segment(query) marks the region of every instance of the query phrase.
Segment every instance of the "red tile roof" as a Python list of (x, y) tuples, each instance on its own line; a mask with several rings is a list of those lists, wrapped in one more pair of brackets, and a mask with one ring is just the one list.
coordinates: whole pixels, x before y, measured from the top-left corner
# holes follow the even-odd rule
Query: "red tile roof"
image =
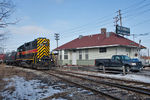
[[(106, 37), (106, 34), (99, 34), (101, 33), (97, 34), (91, 35), (80, 37), (82, 38), (77, 38), (57, 48), (54, 50), (69, 49), (83, 48), (86, 47), (84, 48), (88, 47), (101, 46), (119, 45), (122, 46), (132, 46), (139, 47), (139, 44), (134, 42), (135, 41), (132, 41), (128, 39), (118, 35), (112, 32), (109, 33), (111, 34), (110, 37)], [(141, 46), (141, 48), (145, 48), (147, 47)]]
[(148, 56), (141, 56), (142, 59), (147, 59), (148, 60), (149, 59), (150, 61), (150, 57)]

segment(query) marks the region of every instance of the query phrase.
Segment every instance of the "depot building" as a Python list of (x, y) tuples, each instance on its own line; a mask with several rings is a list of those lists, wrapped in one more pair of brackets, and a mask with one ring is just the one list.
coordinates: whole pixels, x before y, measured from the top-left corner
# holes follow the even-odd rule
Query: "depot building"
[(55, 51), (58, 51), (58, 65), (84, 65), (93, 66), (95, 63), (95, 59), (109, 59), (113, 56), (111, 55), (126, 55), (132, 58), (138, 58), (138, 51), (140, 47), (140, 49), (147, 48), (143, 46), (122, 36), (115, 34), (117, 33), (112, 32), (108, 32), (107, 33), (106, 28), (102, 28), (100, 33), (96, 34), (89, 35), (85, 36), (81, 36), (81, 35), (77, 38), (55, 49)]

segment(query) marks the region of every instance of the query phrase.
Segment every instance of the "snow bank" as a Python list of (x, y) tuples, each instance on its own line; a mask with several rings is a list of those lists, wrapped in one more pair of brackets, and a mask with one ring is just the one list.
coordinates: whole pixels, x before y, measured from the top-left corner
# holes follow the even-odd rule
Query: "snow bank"
[(108, 75), (106, 74), (97, 74), (100, 76), (105, 76), (115, 78), (122, 79), (131, 80), (143, 82), (148, 83), (150, 83), (150, 77), (145, 76), (141, 75), (128, 74), (123, 76), (122, 74), (113, 75), (113, 74)]
[[(80, 73), (91, 74), (91, 75), (96, 75), (96, 76), (104, 76), (105, 77), (117, 78), (118, 79), (134, 80), (134, 81), (140, 81), (140, 82), (150, 83), (150, 77), (149, 76), (137, 75), (136, 74), (127, 74), (127, 75), (122, 75), (122, 74), (103, 74), (103, 73), (93, 73), (93, 72), (80, 72)], [(78, 71), (79, 72), (79, 71)]]
[(66, 100), (68, 99), (60, 98), (56, 98), (58, 99), (54, 98), (51, 100)]
[[(43, 83), (39, 80), (31, 80), (27, 81), (22, 77), (14, 76), (16, 77), (11, 78), (10, 80), (11, 82), (7, 85), (6, 85), (5, 89), (6, 89), (2, 94), (3, 97), (8, 100), (8, 99), (13, 100), (26, 100), (24, 99), (31, 100), (35, 100), (45, 98), (49, 96), (51, 96), (55, 93), (57, 93), (61, 91), (59, 90), (53, 89), (52, 86), (48, 86), (48, 85)], [(7, 89), (7, 88), (11, 87), (14, 86), (15, 88), (15, 90), (13, 92)], [(7, 81), (10, 79), (5, 79), (3, 80)]]

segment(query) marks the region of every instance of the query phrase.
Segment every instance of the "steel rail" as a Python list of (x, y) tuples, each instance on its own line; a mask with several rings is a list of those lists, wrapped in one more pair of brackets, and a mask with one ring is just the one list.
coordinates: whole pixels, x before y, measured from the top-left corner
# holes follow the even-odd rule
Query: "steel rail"
[(148, 89), (137, 87), (130, 86), (116, 83), (103, 81), (98, 81), (93, 79), (85, 78), (83, 77), (70, 74), (59, 71), (56, 71), (62, 74), (68, 75), (74, 77), (81, 78), (79, 79), (87, 80), (97, 83), (106, 85), (115, 87), (127, 90), (135, 92), (146, 95), (150, 96), (150, 90)]
[[(121, 99), (116, 97), (103, 92), (97, 90), (86, 86), (80, 84), (69, 80), (65, 78), (61, 77), (57, 75), (56, 74), (56, 73), (52, 73), (54, 74), (50, 73), (44, 71), (45, 73), (51, 75), (60, 79), (67, 82), (75, 85), (82, 88), (92, 91), (92, 92), (100, 94), (105, 96), (111, 99), (116, 100), (121, 100)], [(61, 74), (59, 74), (59, 75), (60, 75)], [(68, 76), (68, 75), (67, 74), (67, 76)], [(58, 73), (57, 73), (57, 74), (58, 74)]]
[[(138, 81), (128, 80), (120, 79), (109, 77), (100, 76), (92, 75), (81, 73), (74, 72), (70, 71), (64, 71), (64, 72), (77, 74), (84, 75), (97, 78), (109, 79), (118, 81), (122, 81), (130, 83), (134, 83), (142, 85), (141, 84), (143, 85), (150, 86), (150, 83), (147, 83)], [(59, 71), (61, 70), (57, 70), (55, 71)], [(62, 70), (62, 72), (63, 72), (63, 71)]]

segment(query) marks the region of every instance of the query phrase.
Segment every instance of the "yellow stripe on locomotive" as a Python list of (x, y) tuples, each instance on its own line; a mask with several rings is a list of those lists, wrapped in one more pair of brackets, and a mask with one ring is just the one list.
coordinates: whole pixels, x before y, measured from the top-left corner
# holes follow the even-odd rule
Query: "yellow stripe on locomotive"
[(49, 43), (50, 45), (49, 40), (50, 39), (40, 38), (38, 39), (37, 40), (37, 57), (38, 59), (42, 59), (44, 57), (49, 57), (50, 52), (49, 47), (50, 46)]

